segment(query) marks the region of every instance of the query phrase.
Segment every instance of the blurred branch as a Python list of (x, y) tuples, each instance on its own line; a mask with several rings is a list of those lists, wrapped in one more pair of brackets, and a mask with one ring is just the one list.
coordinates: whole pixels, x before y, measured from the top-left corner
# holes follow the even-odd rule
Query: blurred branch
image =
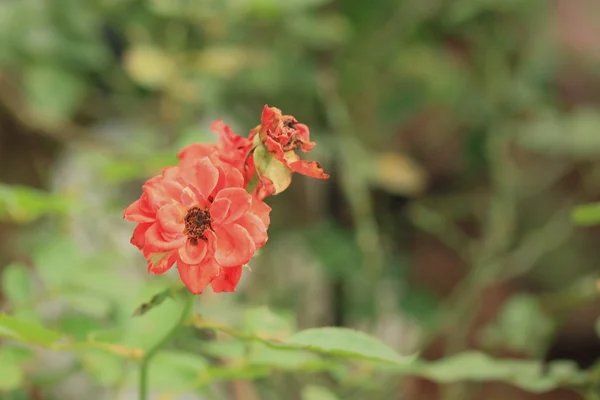
[(509, 280), (527, 273), (531, 270), (542, 257), (568, 241), (573, 232), (573, 226), (570, 220), (571, 203), (555, 212), (544, 226), (535, 231), (530, 233), (522, 239), (521, 244), (518, 248), (496, 262), (502, 265), (493, 268), (502, 272), (496, 279)]
[(585, 276), (577, 280), (572, 284), (556, 293), (542, 294), (540, 297), (541, 304), (552, 314), (558, 314), (567, 313), (580, 305), (595, 301), (600, 300), (600, 273), (596, 272)]
[[(488, 151), (491, 159), (492, 179), (492, 194), (490, 211), (487, 220), (483, 243), (480, 251), (473, 260), (473, 266), (468, 276), (458, 285), (450, 299), (450, 308), (442, 325), (442, 330), (450, 327), (446, 350), (448, 354), (454, 354), (468, 348), (467, 336), (478, 309), (478, 299), (485, 287), (518, 277), (529, 272), (541, 258), (567, 241), (572, 233), (570, 218), (571, 203), (555, 212), (545, 225), (524, 237), (515, 250), (509, 251), (516, 221), (516, 206), (518, 200), (516, 190), (518, 183), (517, 171), (511, 161), (509, 153), (510, 135), (502, 135), (502, 132), (491, 133)], [(469, 387), (465, 382), (448, 387), (444, 399), (468, 399)]]
[(188, 317), (188, 316), (193, 309), (193, 304), (196, 296), (192, 294), (188, 294), (180, 316), (173, 327), (167, 332), (163, 338), (156, 343), (144, 353), (140, 363), (139, 392), (139, 400), (147, 400), (149, 388), (148, 379), (148, 373), (149, 363), (160, 350), (177, 332), (183, 325)]
[(414, 225), (425, 232), (429, 233), (442, 241), (444, 245), (451, 249), (465, 261), (469, 261), (470, 257), (468, 253), (469, 237), (458, 227), (441, 214), (429, 208), (419, 204), (415, 204), (410, 209), (409, 218)]
[[(485, 223), (483, 240), (479, 253), (474, 255), (470, 272), (454, 291), (449, 300), (450, 305), (443, 320), (442, 329), (447, 329), (446, 348), (446, 355), (455, 354), (468, 347), (467, 338), (474, 319), (477, 314), (479, 303), (478, 298), (483, 290), (498, 274), (504, 263), (495, 263), (491, 261), (501, 256), (510, 246), (516, 222), (516, 190), (517, 174), (510, 158), (509, 148), (510, 136), (503, 130), (496, 128), (489, 132), (487, 151), (490, 160), (491, 178), (491, 203)], [(442, 396), (446, 400), (468, 400), (469, 388), (467, 384), (461, 383), (454, 385), (450, 385)]]
[(339, 95), (334, 71), (321, 71), (319, 86), (320, 94), (329, 123), (336, 137), (339, 150), (338, 155), (342, 166), (341, 179), (342, 189), (350, 204), (353, 220), (356, 225), (356, 241), (364, 256), (365, 263), (367, 263), (374, 277), (380, 273), (383, 263), (383, 254), (368, 183), (357, 169), (356, 163), (361, 157), (359, 146), (353, 133), (353, 122), (348, 110)]
[[(490, 142), (488, 148), (491, 160), (492, 176), (492, 187), (491, 202), (485, 226), (483, 242), (480, 247), (480, 251), (472, 257), (472, 266), (468, 275), (454, 290), (449, 302), (450, 306), (443, 327), (447, 324), (459, 324), (463, 328), (468, 325), (465, 314), (471, 314), (471, 305), (478, 304), (477, 299), (481, 289), (497, 276), (504, 264), (492, 261), (499, 257), (508, 248), (513, 233), (516, 215), (515, 210), (514, 174), (508, 160), (508, 139), (500, 132), (492, 132), (490, 136)], [(450, 340), (448, 352), (454, 352), (453, 346), (459, 349), (463, 347), (467, 329), (459, 329), (453, 340)]]

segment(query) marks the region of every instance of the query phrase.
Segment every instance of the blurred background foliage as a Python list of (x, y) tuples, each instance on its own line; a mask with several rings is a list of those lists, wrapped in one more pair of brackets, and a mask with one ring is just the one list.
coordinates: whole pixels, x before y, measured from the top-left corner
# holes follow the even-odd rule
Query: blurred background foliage
[[(330, 181), (318, 182), (297, 176), (290, 190), (268, 201), (273, 207), (269, 244), (254, 259), (236, 294), (202, 294), (196, 310), (203, 317), (181, 331), (172, 345), (158, 355), (151, 365), (151, 390), (160, 399), (289, 399), (312, 400), (359, 399), (522, 399), (563, 400), (600, 398), (600, 288), (599, 205), (575, 206), (600, 201), (600, 4), (593, 0), (376, 0), (0, 0), (0, 254), (2, 315), (0, 325), (0, 398), (5, 399), (133, 399), (138, 352), (152, 345), (177, 318), (178, 303), (168, 299), (141, 317), (131, 317), (134, 309), (174, 283), (174, 276), (148, 277), (141, 255), (128, 243), (133, 226), (121, 219), (122, 208), (138, 196), (142, 182), (176, 160), (176, 151), (190, 142), (215, 140), (207, 128), (212, 120), (222, 118), (242, 135), (258, 124), (263, 104), (275, 106), (310, 126), (317, 147), (311, 154), (333, 175)], [(297, 349), (279, 349), (264, 338), (282, 340), (302, 328), (343, 325), (368, 332), (388, 344), (346, 337), (356, 354), (344, 361), (335, 343), (321, 342), (318, 354)], [(367, 353), (393, 361), (386, 368), (361, 359)], [(420, 362), (407, 363), (390, 348), (403, 355), (420, 353)], [(301, 332), (294, 343), (315, 341)]]

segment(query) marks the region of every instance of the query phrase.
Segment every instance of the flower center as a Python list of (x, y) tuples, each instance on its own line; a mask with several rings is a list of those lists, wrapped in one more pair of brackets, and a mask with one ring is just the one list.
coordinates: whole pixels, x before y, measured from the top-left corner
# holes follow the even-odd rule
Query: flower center
[(190, 240), (190, 242), (194, 245), (198, 244), (198, 239), (205, 241), (207, 241), (207, 237), (204, 234), (205, 230), (212, 229), (211, 224), (212, 220), (208, 209), (203, 209), (196, 207), (194, 207), (189, 209), (185, 217), (185, 228), (184, 232)]
[(298, 136), (296, 127), (297, 121), (293, 117), (289, 116), (283, 116), (283, 127), (281, 132), (283, 137), (285, 138), (285, 143), (282, 143), (282, 147), (284, 152), (296, 150), (302, 146), (302, 140)]

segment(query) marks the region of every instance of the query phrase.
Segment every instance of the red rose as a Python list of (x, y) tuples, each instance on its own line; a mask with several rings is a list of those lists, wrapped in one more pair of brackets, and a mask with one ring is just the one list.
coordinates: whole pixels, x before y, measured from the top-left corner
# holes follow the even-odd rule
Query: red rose
[(155, 274), (164, 273), (176, 263), (183, 283), (195, 294), (201, 293), (209, 283), (215, 292), (234, 291), (241, 275), (242, 266), (249, 262), (256, 250), (266, 243), (271, 208), (262, 201), (252, 197), (245, 189), (246, 180), (237, 166), (216, 160), (210, 145), (194, 145), (194, 157), (185, 154), (178, 166), (164, 169), (161, 175), (149, 179), (143, 187), (142, 196), (124, 210), (124, 218), (137, 223), (131, 242), (141, 250), (148, 261), (148, 271)]

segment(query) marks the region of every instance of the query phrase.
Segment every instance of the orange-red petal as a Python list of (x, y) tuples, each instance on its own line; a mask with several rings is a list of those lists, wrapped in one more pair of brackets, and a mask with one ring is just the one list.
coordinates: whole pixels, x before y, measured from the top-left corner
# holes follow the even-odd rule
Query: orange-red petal
[(206, 287), (219, 273), (219, 266), (213, 262), (203, 264), (191, 265), (186, 264), (180, 261), (177, 266), (181, 280), (193, 294), (201, 294)]
[(198, 264), (202, 262), (205, 258), (207, 253), (208, 246), (206, 242), (202, 240), (198, 240), (194, 245), (190, 240), (187, 240), (184, 246), (180, 247), (178, 251), (179, 257), (184, 263), (189, 264)]
[(329, 175), (325, 173), (323, 169), (318, 162), (314, 161), (309, 161), (300, 160), (289, 163), (288, 165), (292, 171), (311, 177), (321, 179), (328, 179)]
[(212, 219), (215, 224), (220, 223), (226, 218), (229, 213), (229, 210), (231, 206), (231, 202), (228, 198), (220, 197), (215, 199), (215, 201), (211, 204), (210, 209), (210, 214)]
[(165, 272), (170, 269), (177, 260), (177, 256), (176, 252), (170, 251), (171, 252), (157, 253), (152, 253), (148, 254), (147, 258), (148, 264), (148, 272), (154, 274), (161, 274)]
[(261, 177), (254, 190), (253, 195), (256, 199), (262, 201), (267, 197), (273, 195), (276, 191), (275, 185), (272, 180), (267, 177)]
[(285, 159), (285, 153), (282, 148), (282, 146), (273, 139), (271, 137), (267, 137), (264, 143), (269, 153), (277, 160), (285, 164), (287, 164), (286, 160)]
[(148, 207), (153, 210), (156, 210), (163, 205), (171, 203), (174, 199), (178, 199), (183, 188), (181, 184), (175, 180), (169, 179), (164, 179), (161, 175), (148, 181), (143, 187), (144, 192), (147, 193)]
[(194, 161), (191, 165), (183, 170), (182, 173), (184, 180), (189, 184), (195, 187), (204, 198), (208, 198), (212, 193), (216, 186), (219, 179), (219, 172), (212, 161), (207, 157), (205, 157)]
[(243, 175), (241, 171), (229, 165), (221, 165), (217, 167), (219, 170), (219, 178), (218, 182), (216, 186), (216, 190), (218, 191), (225, 188), (234, 187), (245, 187), (245, 180)]
[(144, 204), (144, 195), (139, 199), (138, 199), (131, 204), (124, 210), (123, 217), (127, 220), (134, 222), (142, 223), (146, 223), (153, 222), (155, 219), (153, 215), (145, 209)]
[(157, 219), (159, 224), (161, 228), (164, 232), (175, 233), (183, 233), (185, 226), (184, 219), (186, 211), (185, 208), (178, 204), (173, 203), (162, 206), (157, 212)]
[(183, 234), (172, 238), (166, 238), (161, 229), (159, 223), (153, 223), (147, 230), (145, 234), (145, 245), (150, 251), (155, 252), (162, 252), (172, 250), (181, 247), (185, 244), (186, 238)]
[[(234, 188), (227, 188), (220, 191), (215, 198), (215, 203), (222, 199), (228, 199), (230, 203), (227, 214), (219, 221), (214, 221), (223, 224), (234, 222), (250, 210), (252, 203), (252, 197), (245, 189), (232, 187)], [(212, 214), (212, 206), (211, 208), (211, 216)]]
[(236, 287), (240, 280), (242, 273), (242, 266), (237, 266), (239, 267), (221, 268), (219, 275), (212, 280), (211, 285), (215, 293), (224, 292), (234, 292)]
[(141, 250), (144, 247), (145, 243), (145, 236), (146, 232), (152, 224), (153, 223), (141, 223), (136, 226), (136, 227), (133, 232), (132, 239), (131, 237), (130, 243), (137, 247), (137, 248)]
[(204, 157), (209, 157), (214, 154), (217, 150), (216, 144), (210, 143), (194, 143), (183, 148), (178, 154), (178, 159), (191, 158), (196, 159)]
[(254, 198), (252, 204), (251, 211), (260, 218), (266, 228), (268, 228), (270, 224), (270, 213), (272, 209), (269, 205), (264, 202)]
[(264, 245), (268, 239), (267, 230), (265, 225), (261, 219), (256, 215), (252, 213), (246, 213), (243, 217), (237, 220), (237, 223), (246, 229), (254, 242), (257, 249)]
[(256, 250), (256, 246), (247, 230), (238, 224), (231, 224), (214, 231), (216, 235), (215, 252), (214, 256), (217, 263), (224, 267), (232, 267), (247, 264)]

